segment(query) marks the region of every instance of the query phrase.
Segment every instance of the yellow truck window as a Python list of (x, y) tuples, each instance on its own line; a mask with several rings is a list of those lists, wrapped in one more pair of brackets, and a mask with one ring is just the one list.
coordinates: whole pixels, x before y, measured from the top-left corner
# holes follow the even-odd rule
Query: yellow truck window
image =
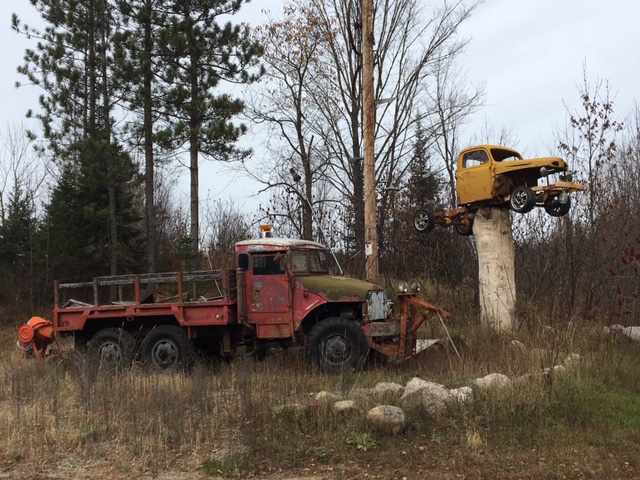
[(479, 150), (475, 151), (469, 152), (464, 155), (463, 162), (463, 168), (470, 168), (484, 164), (488, 162), (488, 157), (487, 153), (483, 150)]

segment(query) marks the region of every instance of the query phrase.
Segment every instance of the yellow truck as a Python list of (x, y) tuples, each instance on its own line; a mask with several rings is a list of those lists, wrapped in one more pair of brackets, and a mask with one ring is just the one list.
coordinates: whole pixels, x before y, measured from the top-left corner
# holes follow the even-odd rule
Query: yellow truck
[[(463, 150), (459, 153), (456, 180), (458, 207), (454, 210), (435, 212), (429, 209), (418, 210), (414, 216), (414, 228), (420, 232), (430, 232), (437, 226), (445, 227), (453, 226), (460, 235), (471, 235), (475, 213), (479, 208), (495, 206), (509, 208), (518, 213), (523, 214), (530, 212), (534, 207), (542, 207), (550, 216), (559, 217), (565, 215), (570, 211), (571, 203), (570, 193), (584, 190), (584, 186), (573, 181), (566, 162), (560, 157), (549, 157), (530, 159), (524, 159), (520, 153), (511, 148), (495, 145), (478, 145)], [(557, 175), (557, 179), (552, 183), (551, 175)], [(539, 179), (545, 179), (541, 185), (537, 184)]]

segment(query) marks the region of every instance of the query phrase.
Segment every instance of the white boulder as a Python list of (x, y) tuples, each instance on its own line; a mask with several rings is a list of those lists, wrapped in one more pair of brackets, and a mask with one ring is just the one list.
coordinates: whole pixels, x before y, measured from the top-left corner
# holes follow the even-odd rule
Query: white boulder
[(393, 433), (401, 433), (404, 429), (406, 425), (406, 416), (401, 408), (389, 405), (381, 405), (375, 407), (368, 411), (367, 416), (368, 421), (377, 427), (384, 429)]
[(474, 383), (481, 388), (492, 387), (499, 386), (497, 387), (506, 386), (511, 383), (510, 379), (506, 375), (497, 373), (492, 373), (480, 378), (475, 379)]

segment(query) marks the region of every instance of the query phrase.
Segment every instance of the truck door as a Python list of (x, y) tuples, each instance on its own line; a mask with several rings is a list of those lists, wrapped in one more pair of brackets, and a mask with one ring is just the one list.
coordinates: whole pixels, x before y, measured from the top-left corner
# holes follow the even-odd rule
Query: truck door
[[(289, 277), (286, 271), (283, 257), (284, 253), (271, 252), (267, 253), (254, 253), (251, 257), (250, 274), (246, 278), (247, 285), (246, 294), (248, 322), (258, 324), (290, 324), (292, 317), (292, 307)], [(282, 336), (276, 333), (258, 336), (269, 337), (290, 336), (288, 329), (286, 335), (282, 331)]]
[(464, 154), (458, 166), (458, 170), (456, 174), (456, 182), (458, 194), (458, 203), (461, 205), (486, 200), (490, 200), (492, 196), (491, 162), (486, 151), (482, 150), (474, 150)]

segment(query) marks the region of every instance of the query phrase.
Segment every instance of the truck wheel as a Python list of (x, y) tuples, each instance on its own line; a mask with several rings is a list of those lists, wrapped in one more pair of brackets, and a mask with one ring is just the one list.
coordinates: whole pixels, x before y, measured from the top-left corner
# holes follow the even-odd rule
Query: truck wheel
[(459, 223), (455, 225), (455, 229), (458, 234), (462, 236), (471, 236), (473, 233), (473, 228), (474, 216), (466, 216)]
[(558, 196), (552, 196), (545, 201), (544, 207), (546, 212), (551, 216), (556, 217), (560, 217), (565, 215), (570, 212), (571, 206), (571, 199), (572, 198), (568, 197), (566, 203), (563, 204), (559, 202)]
[(435, 228), (436, 222), (436, 218), (434, 212), (430, 210), (426, 209), (424, 210), (419, 210), (415, 213), (414, 218), (414, 226), (417, 231), (421, 233), (430, 233)]
[(346, 369), (362, 367), (368, 353), (368, 345), (363, 330), (353, 321), (340, 317), (333, 317), (321, 321), (312, 328), (307, 339), (307, 355), (310, 361), (314, 363), (321, 371), (339, 372)]
[(194, 351), (185, 331), (180, 327), (172, 325), (163, 325), (152, 329), (143, 341), (141, 348), (141, 360), (144, 365), (153, 369), (160, 370), (171, 370), (188, 369), (192, 364), (194, 357)]
[(106, 328), (97, 332), (88, 343), (89, 354), (92, 359), (96, 360), (101, 368), (105, 368), (111, 370), (116, 370), (130, 367), (134, 358), (136, 343), (134, 337), (127, 331), (117, 328)]
[(530, 212), (534, 207), (536, 203), (535, 194), (529, 187), (523, 186), (518, 186), (512, 191), (509, 202), (512, 210), (518, 213), (523, 214)]

